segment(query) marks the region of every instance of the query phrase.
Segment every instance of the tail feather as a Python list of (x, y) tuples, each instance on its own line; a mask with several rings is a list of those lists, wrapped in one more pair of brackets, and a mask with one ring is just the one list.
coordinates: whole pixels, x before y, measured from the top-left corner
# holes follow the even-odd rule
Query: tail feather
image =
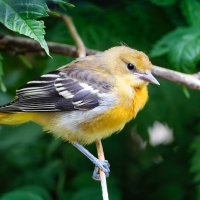
[(13, 125), (21, 124), (29, 121), (33, 121), (32, 120), (31, 114), (27, 113), (6, 113), (0, 112), (0, 124), (4, 124)]
[(0, 106), (0, 124), (7, 124), (9, 125), (20, 124), (24, 123), (31, 120), (25, 116), (26, 115), (23, 115), (27, 113), (17, 113), (21, 111), (16, 109), (15, 110), (12, 108), (13, 103), (19, 99), (17, 98), (14, 99), (14, 100), (9, 103), (2, 106)]
[(36, 112), (27, 112), (11, 113), (1, 112), (1, 108), (0, 111), (0, 124), (15, 125), (17, 125), (25, 123), (31, 121), (40, 124), (42, 126), (48, 125), (50, 122), (52, 117), (54, 117), (55, 113), (51, 113), (41, 112), (40, 113)]

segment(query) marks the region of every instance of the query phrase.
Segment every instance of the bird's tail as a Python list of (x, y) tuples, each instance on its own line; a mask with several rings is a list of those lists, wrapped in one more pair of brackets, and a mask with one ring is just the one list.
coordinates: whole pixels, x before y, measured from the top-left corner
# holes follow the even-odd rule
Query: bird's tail
[(31, 115), (31, 113), (22, 112), (17, 106), (13, 106), (15, 105), (14, 103), (18, 101), (18, 98), (15, 98), (14, 100), (9, 103), (2, 106), (0, 106), (0, 124), (15, 125), (21, 124), (32, 120), (33, 115)]
[(31, 113), (8, 113), (0, 112), (0, 124), (4, 124), (13, 125), (21, 124), (29, 121), (32, 121), (32, 117)]

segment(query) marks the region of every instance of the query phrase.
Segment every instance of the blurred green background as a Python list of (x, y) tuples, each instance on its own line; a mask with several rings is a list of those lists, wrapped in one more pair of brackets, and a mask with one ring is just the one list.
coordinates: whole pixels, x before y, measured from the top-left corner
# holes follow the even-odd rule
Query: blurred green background
[[(200, 92), (188, 89), (180, 85), (159, 79), (161, 86), (149, 85), (149, 101), (145, 107), (134, 120), (127, 124), (123, 131), (102, 141), (106, 158), (111, 163), (111, 171), (110, 176), (107, 180), (110, 200), (154, 200), (161, 199), (165, 200), (200, 199)], [(200, 2), (196, 0), (126, 0), (104, 1), (96, 0), (85, 1), (77, 0), (70, 2), (76, 6), (72, 9), (67, 8), (66, 13), (72, 17), (79, 33), (87, 47), (98, 50), (105, 50), (113, 46), (118, 46), (121, 40), (131, 47), (145, 52), (150, 58), (153, 64), (179, 71), (190, 73), (198, 72), (200, 68), (199, 62), (200, 56)], [(0, 126), (0, 200), (51, 200), (55, 199), (62, 200), (102, 200), (100, 183), (92, 179), (93, 164), (70, 144), (43, 132), (41, 127), (31, 122), (18, 126)], [(2, 51), (3, 58), (2, 62), (4, 73), (3, 80), (8, 92), (0, 92), (0, 105), (6, 103), (14, 98), (16, 89), (30, 80), (70, 62), (73, 58), (51, 54), (52, 58), (39, 56), (35, 54), (21, 55), (12, 55)], [(46, 28), (45, 40), (74, 45), (67, 29), (63, 22), (55, 17), (43, 18)], [(16, 35), (9, 31), (0, 24), (0, 33)], [(96, 156), (96, 148), (94, 144), (86, 146)], [(47, 4), (52, 10), (61, 11), (58, 7), (51, 3)]]

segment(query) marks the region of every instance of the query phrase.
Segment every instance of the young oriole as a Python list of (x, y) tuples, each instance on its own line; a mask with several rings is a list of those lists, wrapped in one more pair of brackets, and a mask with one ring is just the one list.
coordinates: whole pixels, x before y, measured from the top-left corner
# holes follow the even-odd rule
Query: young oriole
[(118, 47), (114, 47), (102, 53), (78, 59), (56, 70), (46, 74), (32, 81), (28, 82), (25, 86), (21, 87), (17, 90), (17, 96), (12, 102), (0, 107), (0, 124), (19, 124), (31, 121), (38, 123), (47, 131), (52, 133), (57, 137), (61, 137), (71, 143), (88, 157), (96, 166), (93, 175), (95, 179), (99, 178), (97, 172), (97, 167), (103, 170), (109, 176), (109, 165), (108, 161), (100, 161), (85, 149), (80, 143), (84, 144), (88, 144), (109, 136), (115, 132), (121, 131), (126, 123), (136, 116), (139, 110), (143, 108), (148, 98), (147, 83), (159, 84), (151, 73), (152, 65), (147, 56), (143, 53), (125, 46)]

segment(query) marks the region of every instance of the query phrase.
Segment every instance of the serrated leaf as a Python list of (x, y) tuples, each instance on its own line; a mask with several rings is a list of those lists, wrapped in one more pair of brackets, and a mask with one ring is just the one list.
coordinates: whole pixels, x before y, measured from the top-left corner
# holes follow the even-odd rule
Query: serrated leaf
[(159, 6), (168, 6), (173, 4), (177, 1), (175, 0), (150, 0), (151, 2), (152, 3)]
[(177, 43), (177, 41), (181, 39), (181, 38), (184, 34), (181, 28), (178, 28), (173, 31), (168, 33), (161, 38), (153, 47), (150, 53), (150, 57), (156, 57), (161, 56), (169, 52), (172, 47)]
[(49, 11), (49, 10), (44, 1), (38, 0), (22, 0), (24, 1), (16, 0), (0, 0), (0, 22), (4, 24), (7, 28), (13, 31), (15, 31), (34, 39), (39, 42), (41, 46), (46, 52), (49, 56), (49, 50), (45, 40), (44, 39), (44, 34), (45, 34), (43, 21), (36, 21), (35, 19), (42, 17), (48, 16), (46, 12)]
[(187, 73), (191, 73), (195, 72), (195, 68), (197, 64), (200, 59), (200, 35), (196, 37), (193, 34), (193, 37), (181, 40), (183, 41), (176, 45), (175, 45), (169, 53), (169, 60), (173, 66), (175, 70), (181, 71)]
[(200, 22), (200, 2), (199, 2), (196, 0), (184, 0), (183, 2), (182, 0), (181, 8), (182, 12), (185, 17), (185, 18), (189, 25), (194, 26), (199, 26)]
[(200, 59), (200, 29), (196, 27), (189, 27), (185, 28), (179, 28), (171, 32), (166, 35), (158, 42), (154, 46), (150, 54), (151, 57), (155, 57), (160, 56), (166, 54), (168, 54), (169, 60), (171, 62), (172, 66), (175, 70), (182, 71), (186, 73), (191, 73), (195, 71), (195, 68)]

